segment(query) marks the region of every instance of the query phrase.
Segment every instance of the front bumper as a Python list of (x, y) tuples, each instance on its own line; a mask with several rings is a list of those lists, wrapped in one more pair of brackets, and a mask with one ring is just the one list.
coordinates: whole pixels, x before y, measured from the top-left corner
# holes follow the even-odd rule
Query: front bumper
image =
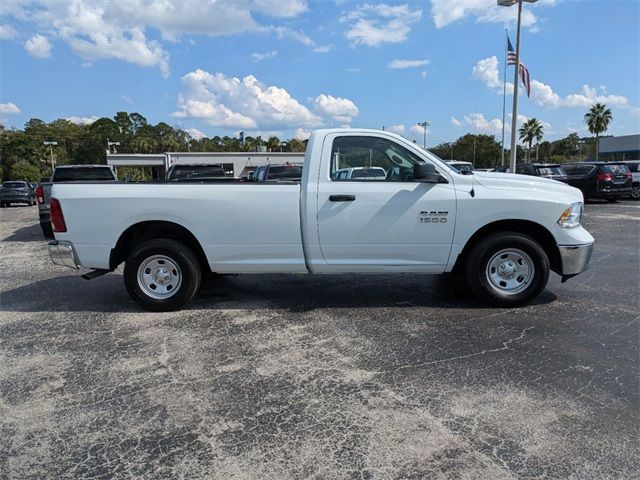
[(558, 246), (562, 265), (562, 271), (561, 273), (563, 282), (572, 277), (584, 272), (588, 267), (592, 255), (593, 247), (593, 243), (588, 244), (576, 245), (562, 245)]
[(78, 261), (74, 246), (71, 242), (54, 240), (48, 243), (48, 251), (51, 259), (54, 264), (71, 268), (79, 269), (80, 265)]

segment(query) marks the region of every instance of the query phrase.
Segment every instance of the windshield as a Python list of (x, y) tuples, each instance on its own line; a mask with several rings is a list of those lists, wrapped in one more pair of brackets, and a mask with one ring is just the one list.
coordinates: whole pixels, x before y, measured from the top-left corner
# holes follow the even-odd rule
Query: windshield
[(294, 165), (289, 165), (285, 166), (277, 166), (269, 167), (267, 180), (284, 179), (300, 179), (302, 175), (302, 166)]
[(540, 176), (566, 176), (566, 173), (562, 167), (558, 166), (549, 166), (545, 167), (537, 167), (537, 170)]
[(221, 165), (175, 165), (171, 170), (167, 178), (171, 180), (201, 178), (210, 178), (225, 177), (225, 173)]
[(26, 186), (27, 186), (25, 182), (6, 182), (2, 184), (3, 188), (13, 189), (16, 188), (26, 188)]
[(108, 181), (115, 180), (112, 170), (108, 167), (72, 167), (68, 168), (57, 168), (54, 173), (52, 181), (55, 182), (80, 181)]
[(615, 175), (627, 175), (628, 172), (629, 174), (629, 170), (627, 166), (623, 164), (610, 164), (606, 165), (603, 165), (601, 170), (605, 173), (609, 173)]

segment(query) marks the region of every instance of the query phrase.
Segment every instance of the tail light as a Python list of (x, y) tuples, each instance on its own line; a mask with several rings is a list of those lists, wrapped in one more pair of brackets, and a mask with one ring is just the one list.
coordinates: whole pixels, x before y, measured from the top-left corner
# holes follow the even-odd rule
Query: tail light
[(597, 180), (602, 181), (612, 181), (613, 178), (611, 174), (607, 173), (601, 173), (597, 174)]
[(38, 205), (39, 204), (44, 204), (44, 192), (42, 186), (38, 186), (36, 189), (35, 193)]
[(629, 172), (627, 174), (627, 179), (632, 179), (632, 174), (633, 173)]
[(51, 198), (50, 203), (50, 212), (51, 222), (53, 227), (53, 231), (62, 233), (67, 231), (67, 230), (60, 202), (56, 198)]

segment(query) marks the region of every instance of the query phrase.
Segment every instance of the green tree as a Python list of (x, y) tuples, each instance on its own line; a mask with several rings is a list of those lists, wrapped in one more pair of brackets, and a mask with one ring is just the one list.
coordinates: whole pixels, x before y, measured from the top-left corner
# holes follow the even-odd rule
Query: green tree
[(38, 182), (42, 177), (42, 173), (40, 168), (36, 165), (29, 163), (26, 161), (21, 161), (16, 163), (11, 166), (11, 170), (9, 178), (13, 180), (24, 180), (30, 182)]
[(528, 146), (526, 157), (526, 161), (530, 161), (530, 153), (533, 141), (534, 139), (538, 142), (542, 141), (543, 135), (543, 127), (540, 121), (535, 118), (532, 118), (523, 123), (523, 124), (518, 131), (520, 140), (524, 141)]
[(600, 134), (606, 132), (612, 119), (612, 112), (605, 104), (595, 103), (585, 115), (584, 119), (590, 133), (594, 134), (596, 138), (595, 151), (596, 162), (599, 157), (599, 150)]

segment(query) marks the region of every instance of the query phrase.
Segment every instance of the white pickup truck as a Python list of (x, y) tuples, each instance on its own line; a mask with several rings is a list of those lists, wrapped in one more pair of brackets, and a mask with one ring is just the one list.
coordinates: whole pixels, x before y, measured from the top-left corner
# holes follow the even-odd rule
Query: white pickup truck
[[(54, 264), (95, 269), (83, 277), (90, 278), (112, 271), (124, 261), (124, 282), (131, 297), (148, 310), (163, 311), (177, 309), (196, 296), (203, 272), (226, 274), (257, 273), (368, 274), (413, 272), (426, 274), (463, 273), (471, 290), (485, 302), (499, 306), (522, 306), (536, 297), (547, 284), (550, 270), (562, 276), (563, 281), (584, 271), (590, 261), (594, 238), (581, 226), (583, 199), (580, 191), (556, 181), (529, 176), (499, 173), (460, 173), (435, 156), (390, 132), (355, 129), (324, 129), (312, 133), (305, 156), (302, 183), (204, 182), (131, 184), (53, 184), (51, 215), (56, 240), (49, 243), (49, 252)], [(353, 167), (380, 167), (386, 176), (340, 179), (333, 172)]]

